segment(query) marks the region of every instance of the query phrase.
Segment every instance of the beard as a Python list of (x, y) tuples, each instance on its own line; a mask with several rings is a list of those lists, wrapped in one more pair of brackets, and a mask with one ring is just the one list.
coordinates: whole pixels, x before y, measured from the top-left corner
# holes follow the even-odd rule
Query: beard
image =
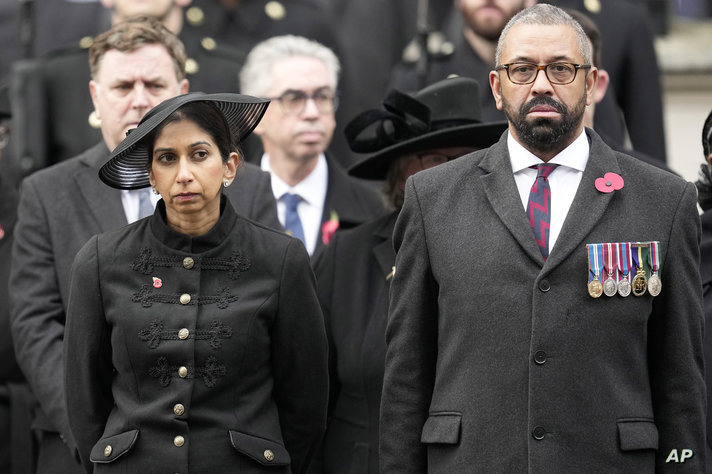
[(514, 8), (510, 11), (505, 11), (495, 1), (489, 1), (483, 6), (487, 6), (498, 9), (501, 15), (499, 17), (493, 16), (483, 17), (478, 8), (467, 8), (466, 0), (462, 13), (467, 26), (477, 35), (490, 42), (496, 43), (497, 42), (504, 27), (515, 14), (524, 9), (525, 5), (523, 0), (520, 6)]
[[(586, 95), (583, 94), (580, 101), (576, 103), (573, 109), (569, 109), (566, 105), (546, 96), (539, 96), (522, 105), (518, 111), (514, 111), (506, 101), (504, 101), (504, 113), (512, 125), (523, 145), (531, 150), (547, 153), (554, 151), (564, 143), (570, 143), (573, 139), (578, 127), (582, 121), (586, 103)], [(558, 120), (547, 118), (537, 118), (533, 120), (527, 120), (527, 114), (534, 106), (547, 105), (555, 108), (561, 115)]]

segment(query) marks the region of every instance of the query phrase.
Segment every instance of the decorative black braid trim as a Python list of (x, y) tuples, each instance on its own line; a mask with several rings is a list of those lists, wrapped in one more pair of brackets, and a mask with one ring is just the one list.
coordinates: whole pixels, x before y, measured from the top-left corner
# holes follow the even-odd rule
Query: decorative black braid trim
[[(230, 258), (195, 258), (193, 268), (199, 270), (227, 271), (230, 278), (234, 280), (238, 278), (240, 274), (250, 269), (251, 263), (249, 259), (245, 257), (238, 251), (232, 251)], [(131, 269), (146, 275), (153, 273), (155, 267), (162, 267), (166, 268), (175, 267), (183, 267), (183, 257), (175, 256), (153, 256), (150, 248), (145, 247), (140, 249), (139, 254), (134, 260), (131, 265)]]
[[(164, 329), (164, 325), (159, 319), (154, 319), (144, 328), (139, 331), (139, 339), (147, 343), (149, 349), (155, 349), (159, 346), (161, 341), (172, 340), (180, 340), (177, 329)], [(187, 339), (204, 340), (208, 340), (212, 349), (217, 350), (223, 345), (221, 339), (231, 338), (233, 333), (232, 328), (226, 325), (221, 320), (212, 320), (209, 329), (201, 329), (190, 333)]]
[[(132, 302), (139, 303), (146, 308), (151, 307), (153, 303), (182, 304), (180, 301), (181, 294), (162, 294), (155, 292), (153, 286), (147, 284), (143, 286), (131, 296)], [(222, 287), (218, 295), (195, 296), (191, 294), (191, 299), (186, 305), (199, 305), (216, 304), (220, 309), (224, 309), (228, 307), (230, 303), (238, 300), (238, 296), (230, 294), (227, 287)]]
[[(225, 365), (220, 363), (215, 356), (210, 356), (205, 360), (205, 365), (196, 367), (190, 366), (186, 366), (187, 372), (185, 379), (202, 378), (204, 383), (209, 389), (216, 385), (218, 379), (225, 376), (227, 371)], [(156, 366), (149, 368), (149, 375), (154, 378), (157, 378), (161, 386), (166, 387), (170, 385), (172, 378), (179, 377), (178, 372), (179, 366), (170, 366), (166, 357), (158, 357)]]

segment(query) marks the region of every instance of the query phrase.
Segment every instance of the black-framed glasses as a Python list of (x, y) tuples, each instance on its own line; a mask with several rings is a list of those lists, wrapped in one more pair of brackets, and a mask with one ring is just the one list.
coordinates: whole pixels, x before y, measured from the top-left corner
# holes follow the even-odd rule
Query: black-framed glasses
[(270, 100), (279, 101), (284, 112), (290, 115), (297, 115), (303, 112), (309, 99), (313, 101), (319, 113), (323, 114), (332, 113), (338, 108), (338, 94), (327, 89), (321, 89), (310, 94), (297, 90), (288, 90), (278, 97), (270, 98)]
[(5, 125), (0, 125), (0, 150), (2, 150), (7, 144), (9, 139), (10, 133), (11, 130), (9, 126)]
[(512, 63), (496, 66), (495, 70), (506, 70), (509, 79), (513, 84), (523, 85), (533, 83), (536, 79), (537, 75), (540, 70), (544, 70), (546, 76), (550, 83), (558, 85), (565, 85), (574, 82), (578, 69), (591, 69), (591, 64), (578, 64), (567, 62), (556, 62), (542, 65), (526, 62), (514, 62)]

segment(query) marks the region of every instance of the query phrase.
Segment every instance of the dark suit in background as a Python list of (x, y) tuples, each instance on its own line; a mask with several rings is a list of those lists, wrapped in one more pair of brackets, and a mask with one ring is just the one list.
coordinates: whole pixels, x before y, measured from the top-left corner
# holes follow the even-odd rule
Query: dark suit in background
[(395, 263), (395, 257), (391, 237), (397, 213), (390, 213), (353, 229), (336, 233), (315, 269), (318, 285), (318, 292), (329, 339), (330, 375), (329, 422), (322, 455), (324, 472), (336, 473), (350, 465), (348, 472), (378, 473), (378, 424), (386, 347), (385, 334), (388, 305), (389, 276)]
[[(406, 185), (406, 200), (395, 228), (396, 270), (392, 283), (387, 338), (388, 345), (381, 411), (381, 469), (387, 473), (526, 472), (702, 472), (705, 458), (704, 407), (705, 402), (702, 357), (703, 318), (699, 274), (699, 223), (694, 186), (673, 175), (611, 150), (591, 129), (585, 129), (591, 144), (589, 160), (560, 234), (546, 262), (537, 247), (513, 177), (505, 133), (496, 145), (411, 177)], [(587, 291), (587, 243), (651, 241), (660, 241), (662, 292), (658, 295), (592, 298)], [(625, 187), (610, 193), (598, 192), (593, 182), (609, 171), (621, 175)], [(673, 450), (693, 450), (695, 454), (684, 463), (665, 463)]]
[[(587, 14), (596, 24), (601, 32), (602, 48), (602, 68), (609, 72), (611, 82), (606, 97), (596, 108), (594, 128), (620, 143), (626, 143), (626, 132), (634, 149), (656, 159), (665, 162), (666, 158), (661, 76), (654, 47), (654, 34), (651, 18), (645, 7), (638, 2), (627, 0), (599, 0), (595, 3), (582, 0), (542, 1), (564, 8), (572, 8)], [(592, 10), (587, 4), (599, 5), (598, 11)]]
[(384, 211), (384, 206), (380, 197), (373, 187), (358, 179), (348, 175), (344, 169), (334, 160), (327, 156), (328, 176), (327, 189), (319, 232), (316, 246), (312, 255), (312, 261), (316, 263), (327, 244), (323, 233), (324, 226), (331, 218), (332, 211), (338, 215), (339, 229), (347, 229), (368, 221), (381, 215)]
[[(13, 112), (13, 128), (16, 132), (13, 145), (17, 161), (12, 165), (16, 173), (25, 176), (37, 170), (77, 155), (102, 139), (100, 124), (93, 115), (94, 109), (89, 91), (90, 72), (88, 49), (92, 43), (91, 37), (81, 43), (55, 50), (41, 57), (16, 63), (12, 71), (10, 92), (16, 101)], [(244, 53), (220, 43), (209, 37), (202, 36), (200, 31), (187, 22), (178, 36), (186, 50), (186, 77), (190, 83), (190, 90), (210, 93), (239, 91), (238, 75), (244, 61)]]
[[(70, 442), (64, 393), (62, 345), (69, 289), (71, 265), (77, 252), (93, 235), (122, 227), (127, 224), (119, 190), (104, 185), (98, 178), (98, 170), (109, 158), (109, 151), (102, 141), (81, 155), (36, 173), (24, 180), (19, 205), (10, 281), (11, 307), (11, 324), (18, 361), (24, 373), (30, 376), (29, 383), (41, 407), (33, 426), (37, 431), (49, 435), (59, 433), (66, 442)], [(239, 214), (273, 227), (279, 227), (268, 174), (246, 163), (245, 170), (225, 192)], [(64, 459), (71, 464), (44, 467), (49, 472), (70, 472), (78, 469), (78, 464), (72, 465), (65, 447), (58, 442), (54, 448), (61, 453), (53, 459)]]

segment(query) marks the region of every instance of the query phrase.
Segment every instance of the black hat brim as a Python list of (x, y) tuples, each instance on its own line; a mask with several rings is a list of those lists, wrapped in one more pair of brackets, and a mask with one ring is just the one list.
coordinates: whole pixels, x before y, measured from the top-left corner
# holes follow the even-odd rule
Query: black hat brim
[(356, 163), (348, 169), (348, 174), (359, 178), (373, 180), (382, 180), (386, 178), (390, 166), (397, 158), (406, 154), (418, 151), (446, 147), (472, 147), (480, 149), (489, 147), (498, 141), (503, 132), (507, 129), (508, 125), (506, 121), (501, 122), (479, 123), (446, 128), (412, 138), (385, 148), (367, 157)]
[(252, 132), (263, 116), (269, 104), (269, 100), (245, 95), (228, 93), (208, 94), (196, 92), (178, 96), (163, 102), (147, 113), (136, 129), (130, 130), (126, 137), (113, 151), (109, 159), (99, 171), (99, 177), (104, 183), (114, 188), (130, 190), (144, 188), (150, 186), (148, 171), (148, 165), (150, 153), (144, 140), (148, 134), (180, 107), (190, 102), (205, 101), (211, 102), (223, 113), (235, 139), (241, 142)]

